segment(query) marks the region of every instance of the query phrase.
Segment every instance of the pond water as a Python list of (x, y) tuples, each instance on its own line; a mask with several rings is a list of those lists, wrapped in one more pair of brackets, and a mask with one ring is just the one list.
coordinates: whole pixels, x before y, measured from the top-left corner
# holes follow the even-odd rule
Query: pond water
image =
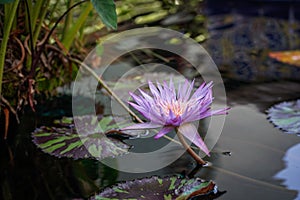
[[(300, 138), (295, 135), (287, 135), (270, 124), (264, 111), (268, 106), (279, 101), (292, 99), (300, 95), (294, 91), (300, 88), (300, 83), (286, 82), (251, 84), (244, 84), (227, 92), (229, 104), (233, 106), (228, 116), (221, 136), (208, 161), (212, 162), (212, 167), (203, 168), (195, 175), (207, 180), (213, 180), (217, 183), (220, 190), (227, 192), (218, 199), (296, 199), (300, 189), (298, 180), (299, 174), (299, 156), (297, 151)], [(2, 195), (7, 199), (47, 199), (51, 196), (56, 199), (87, 196), (100, 188), (96, 187), (97, 183), (102, 186), (123, 180), (129, 180), (154, 175), (169, 175), (192, 171), (195, 165), (192, 159), (186, 154), (169, 166), (158, 171), (144, 174), (135, 174), (120, 172), (104, 166), (96, 161), (83, 160), (75, 161), (63, 158), (59, 159), (43, 153), (35, 147), (28, 136), (35, 126), (43, 125), (46, 121), (50, 121), (48, 117), (38, 117), (23, 115), (21, 124), (11, 133), (13, 140), (1, 143), (1, 179)], [(271, 91), (270, 97), (263, 93), (260, 99), (255, 97), (266, 88)], [(158, 158), (162, 160), (171, 155), (167, 152)], [(134, 151), (143, 151), (142, 146), (136, 145)], [(148, 140), (145, 145), (152, 145), (155, 141)], [(231, 156), (221, 154), (227, 151), (231, 152)], [(282, 85), (274, 91), (273, 86)], [(60, 100), (60, 104), (67, 99)]]
[[(266, 109), (279, 102), (300, 98), (300, 68), (279, 63), (267, 58), (265, 51), (295, 49), (299, 47), (298, 26), (293, 26), (292, 38), (288, 28), (284, 29), (289, 22), (288, 18), (278, 19), (268, 17), (244, 16), (234, 11), (232, 19), (232, 9), (217, 16), (208, 16), (208, 28), (212, 36), (204, 45), (211, 54), (221, 71), (224, 78), (227, 95), (227, 102), (231, 109), (226, 119), (222, 134), (215, 147), (210, 158), (204, 158), (213, 165), (199, 170), (194, 175), (206, 180), (212, 180), (216, 182), (220, 191), (227, 192), (217, 199), (228, 200), (276, 199), (280, 200), (300, 199), (300, 155), (300, 136), (286, 134), (274, 127), (267, 119)], [(73, 160), (65, 158), (56, 158), (42, 152), (32, 143), (30, 134), (37, 127), (50, 124), (52, 120), (64, 116), (71, 116), (71, 97), (66, 95), (43, 103), (38, 106), (36, 114), (27, 109), (21, 119), (21, 124), (11, 127), (8, 140), (4, 141), (1, 137), (0, 148), (0, 199), (78, 199), (87, 198), (104, 187), (122, 181), (154, 175), (169, 175), (189, 173), (195, 168), (195, 163), (187, 153), (170, 165), (157, 171), (145, 173), (127, 173), (118, 171), (93, 160)], [(145, 151), (144, 146), (155, 147), (156, 141), (149, 137), (142, 145), (138, 145), (141, 139), (134, 141), (128, 141), (135, 145), (134, 152)], [(166, 152), (158, 156), (158, 160), (168, 159), (171, 154), (176, 154), (176, 148), (173, 152)], [(253, 27), (265, 27), (258, 34), (252, 33)], [(297, 36), (298, 38), (295, 42), (288, 42)], [(100, 105), (99, 112), (104, 111)], [(273, 7), (270, 3), (269, 8)]]

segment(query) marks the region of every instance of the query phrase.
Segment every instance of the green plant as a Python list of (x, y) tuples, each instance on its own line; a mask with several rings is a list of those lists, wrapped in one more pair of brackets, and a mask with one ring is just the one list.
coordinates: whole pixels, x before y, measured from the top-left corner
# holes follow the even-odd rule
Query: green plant
[[(0, 21), (3, 26), (1, 26), (0, 67), (0, 92), (1, 102), (0, 107), (6, 107), (13, 113), (17, 113), (16, 110), (21, 109), (24, 104), (29, 104), (34, 111), (35, 100), (34, 99), (35, 93), (50, 94), (55, 88), (72, 80), (76, 73), (77, 68), (76, 64), (66, 58), (66, 54), (70, 55), (70, 50), (76, 37), (80, 37), (76, 33), (84, 27), (87, 19), (94, 16), (93, 13), (98, 13), (102, 22), (110, 29), (117, 29), (117, 18), (115, 5), (113, 0), (93, 0), (89, 1), (85, 0), (81, 1), (71, 0), (64, 2), (58, 1), (54, 2), (50, 0), (41, 1), (27, 0), (0, 0), (3, 11)], [(76, 9), (78, 16), (73, 15), (76, 7), (80, 7), (80, 9)], [(64, 20), (65, 23), (60, 23)]]

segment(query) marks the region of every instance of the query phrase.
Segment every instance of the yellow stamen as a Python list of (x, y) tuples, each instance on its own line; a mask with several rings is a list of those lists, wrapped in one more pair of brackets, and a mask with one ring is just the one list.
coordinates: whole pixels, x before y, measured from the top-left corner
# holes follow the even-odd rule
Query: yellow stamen
[(170, 110), (177, 116), (175, 117), (178, 117), (182, 115), (184, 111), (184, 107), (181, 103), (176, 100), (170, 103), (164, 102), (160, 102), (159, 104), (162, 108), (163, 112), (167, 115), (169, 114)]

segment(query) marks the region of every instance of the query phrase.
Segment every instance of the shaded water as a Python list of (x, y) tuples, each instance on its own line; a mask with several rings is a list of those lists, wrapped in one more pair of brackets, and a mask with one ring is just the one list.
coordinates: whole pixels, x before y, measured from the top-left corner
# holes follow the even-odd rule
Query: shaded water
[[(299, 96), (299, 93), (296, 94), (293, 90), (299, 90), (300, 83), (286, 82), (251, 85), (243, 85), (236, 89), (228, 92), (229, 104), (233, 105), (228, 116), (221, 136), (208, 161), (212, 162), (212, 167), (204, 168), (199, 171), (196, 175), (207, 180), (213, 180), (217, 182), (220, 190), (228, 191), (218, 199), (295, 199), (298, 192), (292, 189), (299, 189), (299, 182), (294, 182), (291, 188), (284, 186), (290, 181), (287, 175), (299, 177), (299, 169), (295, 172), (299, 166), (299, 156), (294, 153), (293, 159), (289, 159), (289, 164), (282, 159), (285, 159), (287, 150), (297, 145), (300, 141), (298, 136), (285, 134), (275, 128), (267, 121), (265, 113), (260, 111), (267, 108), (266, 104), (271, 104), (276, 101), (290, 99)], [(170, 166), (155, 173), (162, 174), (168, 174), (179, 173), (183, 171), (189, 172), (193, 169), (192, 160), (188, 155), (184, 155), (178, 160)], [(259, 95), (257, 86), (267, 88), (273, 91), (271, 95), (261, 99), (253, 98), (253, 92)], [(294, 175), (289, 174), (286, 170), (288, 165), (294, 165)], [(120, 180), (132, 178), (132, 174), (125, 174), (121, 173), (119, 179)], [(280, 84), (284, 85), (282, 90), (273, 90), (272, 84)], [(221, 153), (227, 151), (231, 152), (231, 156), (227, 156)], [(289, 95), (284, 96), (281, 94), (287, 92), (286, 90), (290, 91)], [(144, 174), (135, 175), (134, 177), (142, 177)], [(166, 154), (157, 159), (163, 159)], [(281, 171), (286, 171), (284, 175)], [(266, 94), (261, 93), (262, 96)]]
[[(216, 181), (220, 190), (227, 192), (218, 199), (295, 199), (298, 192), (293, 189), (299, 189), (298, 182), (294, 182), (290, 186), (290, 178), (299, 175), (299, 154), (293, 153), (292, 159), (286, 159), (288, 149), (293, 148), (300, 142), (300, 137), (293, 135), (288, 135), (275, 128), (266, 120), (266, 114), (262, 111), (274, 102), (296, 98), (299, 94), (294, 91), (300, 88), (300, 84), (293, 82), (276, 82), (274, 83), (241, 85), (237, 88), (228, 90), (228, 102), (232, 107), (225, 124), (223, 132), (211, 156), (208, 160), (212, 163), (212, 167), (203, 168), (195, 175), (204, 179)], [(99, 190), (102, 186), (109, 185), (117, 181), (126, 180), (154, 175), (167, 175), (187, 173), (193, 170), (195, 164), (187, 153), (169, 166), (158, 171), (142, 174), (134, 174), (121, 172), (108, 168), (96, 161), (88, 160), (73, 161), (69, 159), (52, 157), (43, 153), (33, 145), (29, 135), (36, 125), (44, 125), (46, 121), (50, 121), (48, 117), (36, 117), (24, 115), (21, 125), (10, 133), (13, 140), (1, 143), (1, 189), (4, 199), (27, 199), (50, 199), (51, 195), (55, 199), (64, 199), (87, 196)], [(136, 141), (135, 151), (146, 151), (143, 147), (157, 145), (154, 139), (150, 138), (145, 141)], [(259, 95), (260, 90), (256, 87), (264, 87), (273, 92), (268, 95), (262, 93), (263, 98), (258, 99), (252, 94)], [(163, 160), (176, 153), (176, 148), (174, 151), (161, 154), (157, 159)], [(281, 89), (272, 89), (275, 84), (283, 85)], [(226, 151), (232, 152), (230, 157), (221, 153)], [(294, 166), (295, 171), (289, 171), (288, 166)]]
[[(214, 180), (221, 191), (227, 192), (218, 199), (230, 200), (241, 199), (299, 199), (300, 184), (298, 180), (300, 176), (299, 147), (300, 137), (283, 133), (268, 122), (265, 111), (269, 106), (282, 101), (300, 98), (299, 69), (292, 66), (283, 65), (270, 60), (260, 50), (282, 50), (290, 47), (288, 41), (284, 47), (275, 42), (275, 46), (268, 46), (269, 43), (260, 44), (260, 40), (251, 45), (246, 42), (244, 47), (237, 42), (246, 41), (254, 41), (256, 34), (249, 34), (249, 23), (262, 25), (270, 20), (276, 25), (279, 21), (263, 17), (261, 22), (256, 18), (241, 17), (247, 24), (239, 27), (237, 22), (232, 26), (219, 29), (214, 33), (216, 37), (208, 40), (207, 49), (212, 52), (212, 56), (216, 55), (216, 61), (224, 73), (225, 86), (227, 91), (228, 103), (232, 108), (226, 120), (222, 134), (214, 149), (211, 157), (206, 159), (212, 163), (211, 167), (200, 169), (195, 176), (208, 180)], [(40, 113), (33, 114), (28, 111), (23, 115), (20, 125), (11, 128), (8, 141), (1, 140), (0, 149), (0, 175), (1, 199), (61, 199), (86, 198), (98, 191), (103, 187), (119, 181), (154, 175), (168, 175), (190, 173), (196, 165), (187, 153), (169, 166), (158, 171), (141, 174), (119, 172), (93, 160), (82, 160), (74, 161), (63, 158), (59, 159), (43, 153), (31, 142), (30, 133), (38, 126), (50, 124), (53, 118), (62, 116), (71, 115), (71, 99), (68, 95), (40, 106)], [(156, 142), (150, 138), (140, 144), (139, 140), (130, 142), (135, 143), (135, 152), (144, 151), (145, 146), (155, 148)], [(157, 159), (163, 160), (178, 152), (174, 151), (162, 153)], [(219, 53), (213, 51), (221, 48), (234, 50), (233, 52)], [(236, 39), (241, 31), (247, 33), (242, 37), (246, 40)], [(229, 56), (237, 52), (246, 55), (233, 58)], [(285, 32), (280, 34), (284, 41), (288, 40)], [(249, 54), (253, 49), (257, 52), (254, 57)], [(231, 152), (231, 156), (225, 155), (221, 152)], [(274, 29), (270, 32), (275, 34)], [(220, 18), (225, 19), (226, 15)], [(222, 41), (218, 40), (223, 37)]]

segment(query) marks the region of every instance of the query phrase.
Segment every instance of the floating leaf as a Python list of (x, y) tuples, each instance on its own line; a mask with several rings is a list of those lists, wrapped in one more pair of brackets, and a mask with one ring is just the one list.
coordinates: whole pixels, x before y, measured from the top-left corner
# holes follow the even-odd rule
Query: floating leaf
[(116, 8), (115, 4), (113, 0), (91, 0), (91, 1), (93, 5), (100, 17), (102, 21), (106, 26), (110, 28), (115, 29), (117, 28), (117, 19)]
[(276, 105), (267, 110), (269, 119), (275, 126), (284, 131), (288, 133), (295, 134), (300, 134), (300, 99), (296, 101), (284, 102), (283, 102)]
[[(84, 116), (76, 117), (74, 119), (65, 117), (60, 120), (56, 120), (53, 127), (49, 127), (43, 126), (35, 130), (32, 134), (34, 143), (46, 153), (48, 153), (57, 157), (70, 157), (75, 159), (84, 158), (95, 158), (99, 160), (109, 157), (121, 155), (128, 152), (130, 146), (120, 140), (105, 134), (108, 132), (117, 128), (121, 125), (117, 125), (111, 116), (104, 117), (102, 116), (97, 116), (88, 115)], [(126, 133), (121, 135), (129, 137)], [(75, 128), (74, 120), (76, 124)]]
[(300, 67), (300, 50), (296, 50), (294, 51), (288, 51), (270, 52), (269, 55), (270, 57), (275, 59), (280, 62), (292, 65), (299, 67)]
[(144, 199), (169, 200), (184, 200), (191, 199), (195, 197), (212, 195), (209, 199), (213, 199), (221, 195), (217, 191), (217, 187), (215, 183), (211, 181), (204, 181), (198, 178), (188, 179), (183, 178), (175, 176), (160, 178), (156, 176), (148, 178), (138, 179), (117, 184), (111, 187), (105, 188), (100, 194), (96, 195), (91, 198), (93, 200), (114, 200), (121, 199), (125, 200), (134, 199)]

